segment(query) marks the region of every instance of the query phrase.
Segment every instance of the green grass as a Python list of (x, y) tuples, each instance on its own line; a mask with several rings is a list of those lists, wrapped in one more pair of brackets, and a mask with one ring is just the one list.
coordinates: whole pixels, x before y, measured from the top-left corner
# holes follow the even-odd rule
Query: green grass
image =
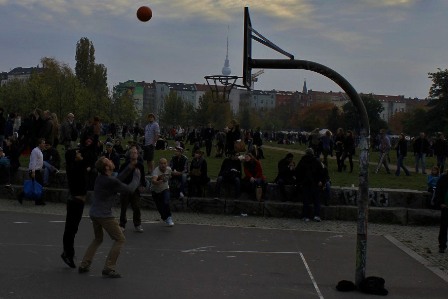
[[(405, 161), (407, 167), (411, 172), (411, 176), (405, 176), (403, 172), (399, 177), (394, 175), (395, 170), (391, 170), (392, 174), (386, 174), (383, 167), (377, 175), (374, 172), (379, 157), (378, 152), (371, 151), (369, 157), (371, 163), (369, 167), (369, 187), (376, 188), (408, 189), (415, 190), (426, 190), (426, 175), (420, 174), (416, 174), (412, 172), (414, 168), (414, 158), (411, 151)], [(306, 146), (297, 144), (289, 145), (281, 145), (274, 143), (266, 143), (266, 146), (275, 147), (275, 149), (264, 148), (264, 155), (266, 159), (261, 160), (263, 171), (267, 178), (268, 182), (272, 182), (275, 178), (277, 174), (277, 162), (284, 157), (289, 150), (305, 151)], [(346, 172), (338, 173), (335, 159), (329, 159), (329, 173), (333, 186), (348, 187), (353, 185), (358, 187), (359, 179), (359, 164), (358, 157), (354, 155), (354, 169), (353, 173)], [(223, 159), (221, 158), (215, 158), (215, 150), (213, 147), (211, 157), (207, 158), (208, 168), (208, 174), (211, 179), (216, 179), (218, 173)], [(156, 161), (163, 156), (169, 160), (174, 154), (174, 151), (166, 150), (157, 150), (155, 156)], [(436, 157), (428, 157), (426, 162), (427, 166), (427, 174), (432, 166), (436, 164)], [(194, 146), (186, 145), (185, 155), (191, 160), (192, 158), (191, 150)], [(29, 157), (22, 156), (20, 161), (23, 167), (27, 167), (29, 162)], [(396, 166), (396, 155), (394, 151), (391, 151), (390, 156), (391, 160), (390, 165)], [(297, 164), (302, 155), (294, 152), (294, 160)], [(63, 147), (59, 145), (58, 149), (63, 160), (64, 154)], [(170, 147), (175, 143), (170, 141)], [(125, 140), (122, 144), (126, 144)], [(348, 161), (346, 163), (348, 167)]]
[[(375, 163), (369, 165), (369, 187), (376, 188), (408, 189), (417, 190), (426, 190), (426, 175), (413, 173), (414, 165), (414, 158), (411, 152), (409, 157), (404, 160), (407, 167), (411, 172), (411, 176), (405, 176), (402, 170), (400, 177), (394, 175), (395, 170), (391, 170), (392, 174), (387, 174), (383, 167), (378, 174), (374, 173), (379, 157), (378, 152), (371, 151), (369, 157), (371, 163)], [(271, 146), (277, 148), (273, 149), (264, 148), (264, 155), (266, 159), (261, 160), (263, 171), (267, 178), (268, 182), (272, 182), (275, 178), (277, 174), (277, 162), (284, 157), (289, 150), (293, 151), (295, 150), (304, 151), (306, 146), (297, 144), (289, 145), (281, 145), (273, 143), (266, 143), (266, 146)], [(358, 186), (359, 182), (359, 162), (356, 155), (354, 158), (354, 169), (353, 173), (345, 172), (341, 173), (337, 172), (336, 159), (329, 159), (329, 173), (333, 186), (349, 187), (353, 185)], [(214, 150), (213, 148), (211, 157), (207, 159), (209, 176), (214, 180), (217, 176), (222, 162), (222, 158), (214, 158)], [(435, 157), (429, 157), (426, 162), (427, 166), (427, 174), (432, 166), (436, 164)], [(163, 151), (157, 151), (155, 156), (170, 158), (174, 153)], [(396, 155), (394, 151), (390, 153), (391, 160), (390, 165), (396, 166)], [(297, 164), (302, 155), (294, 152), (294, 160)], [(186, 151), (185, 155), (191, 160), (191, 151)], [(186, 145), (187, 150), (193, 147)], [(348, 159), (346, 163), (348, 167)]]

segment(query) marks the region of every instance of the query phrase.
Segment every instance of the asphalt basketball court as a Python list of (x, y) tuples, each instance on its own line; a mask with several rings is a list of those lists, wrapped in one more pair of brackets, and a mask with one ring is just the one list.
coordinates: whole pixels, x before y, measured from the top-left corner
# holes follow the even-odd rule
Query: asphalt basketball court
[[(205, 298), (377, 298), (378, 296), (358, 292), (342, 293), (335, 289), (337, 282), (344, 279), (354, 281), (356, 235), (320, 232), (178, 224), (171, 228), (164, 226), (161, 222), (143, 223), (145, 232), (140, 234), (128, 229), (125, 234), (127, 241), (118, 261), (117, 270), (124, 276), (120, 279), (101, 278), (101, 270), (111, 242), (107, 234), (89, 273), (81, 274), (65, 265), (59, 256), (62, 250), (62, 238), (65, 216), (0, 212), (0, 229), (1, 233), (0, 252), (2, 263), (0, 270), (0, 298)], [(366, 276), (380, 276), (385, 279), (390, 298), (447, 298), (448, 278), (434, 269), (429, 269), (418, 260), (399, 248), (400, 244), (381, 236), (369, 236), (368, 245)], [(75, 244), (78, 264), (93, 236), (90, 220), (83, 217)]]

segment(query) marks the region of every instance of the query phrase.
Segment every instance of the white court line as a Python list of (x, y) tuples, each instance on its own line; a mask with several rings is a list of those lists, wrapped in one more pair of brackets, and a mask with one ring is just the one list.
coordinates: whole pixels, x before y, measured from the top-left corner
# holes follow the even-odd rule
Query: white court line
[[(297, 254), (300, 253), (295, 251), (291, 252), (287, 252), (267, 251), (246, 251), (228, 250), (217, 250), (213, 252), (220, 253), (247, 253), (266, 254)], [(213, 248), (217, 246), (203, 246), (205, 247), (201, 247), (190, 249), (180, 251), (184, 253), (195, 252), (200, 252), (211, 251), (208, 249)]]
[(184, 253), (195, 252), (200, 252), (209, 251), (206, 249), (216, 247), (214, 246), (205, 246), (203, 247), (195, 248), (187, 250), (183, 250), (182, 252)]
[[(300, 252), (286, 252), (264, 251), (233, 251), (231, 250), (227, 251), (223, 251), (217, 250), (216, 253), (248, 253), (253, 254), (251, 253), (260, 254), (300, 254), (301, 258), (310, 278), (317, 293), (320, 299), (324, 299), (324, 298), (310, 269), (305, 259), (304, 255)], [(216, 246), (204, 246), (206, 247), (201, 247), (182, 251), (183, 253), (196, 252), (202, 252), (209, 251), (208, 249), (215, 247)]]
[(266, 254), (297, 254), (300, 252), (284, 252), (266, 251), (235, 251), (229, 250), (231, 251), (215, 251), (218, 253), (249, 253)]
[(315, 288), (317, 293), (318, 293), (319, 298), (324, 299), (316, 282), (306, 261), (304, 256), (300, 251), (300, 255), (305, 266), (312, 282)]
[(448, 282), (448, 276), (445, 272), (441, 270), (436, 266), (432, 265), (432, 263), (421, 256), (416, 252), (409, 248), (405, 245), (392, 236), (390, 235), (385, 235), (385, 238), (388, 240), (411, 257), (438, 276), (446, 282)]

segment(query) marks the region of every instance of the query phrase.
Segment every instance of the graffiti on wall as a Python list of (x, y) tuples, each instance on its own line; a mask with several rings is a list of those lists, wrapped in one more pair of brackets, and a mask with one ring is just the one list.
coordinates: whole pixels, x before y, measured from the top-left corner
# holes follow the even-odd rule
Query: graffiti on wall
[[(380, 207), (388, 207), (389, 205), (389, 195), (387, 192), (379, 191), (370, 191), (369, 189), (369, 206)], [(357, 200), (358, 190), (352, 189), (345, 189), (341, 191), (340, 196), (340, 201), (342, 204), (349, 205), (357, 205)]]

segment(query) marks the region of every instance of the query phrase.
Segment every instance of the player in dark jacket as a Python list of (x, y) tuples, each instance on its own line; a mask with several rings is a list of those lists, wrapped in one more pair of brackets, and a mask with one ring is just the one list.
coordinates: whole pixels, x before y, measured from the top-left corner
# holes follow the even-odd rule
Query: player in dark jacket
[(75, 253), (74, 246), (74, 241), (83, 213), (87, 190), (85, 177), (87, 172), (87, 168), (81, 152), (79, 149), (70, 149), (65, 152), (66, 170), (70, 197), (67, 201), (67, 210), (65, 226), (63, 237), (63, 246), (64, 250), (61, 257), (68, 266), (72, 268), (76, 268), (73, 258)]
[(321, 221), (320, 214), (320, 199), (321, 191), (325, 183), (323, 164), (314, 156), (314, 152), (312, 148), (307, 148), (305, 154), (299, 162), (295, 170), (298, 188), (302, 191), (303, 199), (303, 209), (302, 216), (304, 221), (309, 221), (311, 217), (310, 203), (313, 203), (314, 209), (314, 216), (313, 220), (319, 222)]

